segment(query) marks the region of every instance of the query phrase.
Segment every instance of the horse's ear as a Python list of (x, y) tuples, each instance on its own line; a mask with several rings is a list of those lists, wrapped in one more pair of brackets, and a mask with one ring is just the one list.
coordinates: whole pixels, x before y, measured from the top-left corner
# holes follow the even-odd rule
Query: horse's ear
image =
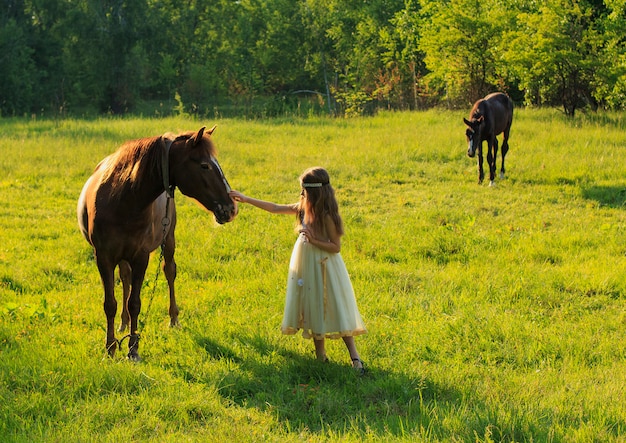
[(211, 129), (207, 131), (208, 135), (212, 135), (212, 134), (215, 130), (217, 126), (218, 125), (214, 125)]
[(206, 127), (201, 127), (198, 132), (192, 136), (189, 140), (190, 143), (194, 146), (200, 142), (201, 141)]
[(484, 121), (484, 117), (482, 114), (477, 120), (476, 118), (476, 123), (480, 124), (481, 123)]
[(469, 121), (465, 118), (463, 118), (463, 120), (466, 125), (471, 127), (472, 126), (470, 121)]

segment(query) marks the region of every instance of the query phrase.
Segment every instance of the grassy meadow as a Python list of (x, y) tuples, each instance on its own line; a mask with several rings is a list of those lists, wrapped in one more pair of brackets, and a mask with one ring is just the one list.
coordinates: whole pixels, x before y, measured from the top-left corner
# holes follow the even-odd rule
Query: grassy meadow
[[(0, 442), (175, 442), (222, 441), (257, 442), (626, 442), (626, 114), (584, 115), (568, 120), (557, 111), (516, 109), (505, 178), (492, 187), (477, 184), (476, 160), (467, 158), (461, 112), (437, 111), (383, 114), (360, 119), (301, 119), (195, 121), (191, 119), (0, 120)], [(342, 341), (328, 341), (329, 365), (315, 362), (312, 342), (280, 333), (288, 261), (295, 238), (294, 219), (242, 205), (235, 221), (222, 227), (192, 201), (177, 191), (177, 291), (182, 327), (168, 328), (166, 280), (157, 270), (158, 254), (150, 261), (142, 299), (140, 363), (126, 361), (127, 341), (113, 359), (105, 356), (105, 320), (101, 285), (91, 250), (77, 229), (75, 209), (80, 189), (98, 161), (129, 139), (214, 125), (220, 162), (233, 188), (258, 198), (286, 203), (295, 202), (299, 194), (298, 176), (306, 167), (320, 165), (329, 169), (346, 228), (342, 250), (369, 334), (356, 339), (368, 372), (364, 377), (355, 376)]]

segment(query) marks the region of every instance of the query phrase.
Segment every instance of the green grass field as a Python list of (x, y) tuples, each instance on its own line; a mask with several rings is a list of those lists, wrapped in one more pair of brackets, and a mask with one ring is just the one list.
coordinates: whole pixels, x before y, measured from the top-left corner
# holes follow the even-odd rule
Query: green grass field
[[(45, 121), (0, 119), (0, 442), (162, 442), (231, 441), (318, 442), (625, 442), (626, 432), (626, 115), (582, 115), (570, 121), (556, 111), (517, 109), (507, 159), (507, 178), (490, 187), (477, 184), (476, 160), (467, 158), (461, 112), (437, 111), (381, 114), (375, 117), (349, 120), (309, 119), (195, 121), (187, 119), (128, 119)], [(307, 167), (320, 164), (330, 171), (346, 229), (342, 250), (369, 333), (356, 339), (369, 373), (361, 378), (354, 374), (341, 341), (328, 342), (329, 364), (315, 362), (312, 342), (279, 333), (288, 261), (295, 238), (294, 220), (242, 205), (236, 221), (219, 227), (211, 216), (177, 191), (177, 288), (182, 328), (168, 328), (166, 282), (153, 256), (144, 286), (140, 351), (143, 361), (135, 364), (125, 360), (127, 342), (113, 359), (106, 357), (102, 288), (91, 250), (77, 229), (75, 206), (82, 185), (98, 161), (129, 139), (214, 125), (220, 162), (232, 186), (254, 197), (286, 203), (295, 202), (299, 195), (298, 175)]]

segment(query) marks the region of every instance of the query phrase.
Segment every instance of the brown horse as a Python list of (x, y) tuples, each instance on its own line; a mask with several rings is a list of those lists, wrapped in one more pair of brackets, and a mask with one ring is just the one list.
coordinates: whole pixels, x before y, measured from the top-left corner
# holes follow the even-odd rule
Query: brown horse
[(466, 135), (468, 146), (467, 156), (474, 157), (478, 151), (478, 160), (479, 184), (484, 180), (482, 142), (486, 140), (488, 145), (487, 159), (490, 171), (490, 187), (494, 184), (498, 146), (497, 135), (503, 133), (502, 152), (501, 178), (504, 178), (505, 170), (504, 163), (509, 147), (508, 142), (513, 116), (513, 101), (505, 94), (500, 92), (491, 94), (476, 102), (470, 112), (469, 119), (463, 119), (467, 126)]
[(222, 224), (230, 221), (237, 215), (237, 205), (229, 196), (230, 187), (215, 157), (215, 149), (210, 136), (214, 130), (205, 131), (203, 127), (197, 132), (184, 133), (177, 136), (171, 134), (131, 141), (124, 144), (113, 154), (101, 161), (85, 184), (79, 197), (77, 209), (79, 227), (89, 243), (93, 246), (97, 265), (104, 289), (104, 309), (107, 319), (106, 349), (111, 357), (120, 343), (115, 339), (114, 320), (117, 310), (117, 303), (114, 293), (114, 271), (118, 265), (124, 291), (121, 330), (130, 326), (128, 358), (139, 361), (138, 346), (138, 318), (141, 307), (140, 292), (151, 252), (161, 245), (164, 262), (163, 268), (169, 287), (170, 302), (169, 313), (171, 326), (178, 325), (178, 311), (173, 284), (176, 276), (176, 264), (174, 259), (176, 214), (173, 197), (176, 186), (184, 194), (195, 199), (208, 210), (212, 211), (218, 223)]

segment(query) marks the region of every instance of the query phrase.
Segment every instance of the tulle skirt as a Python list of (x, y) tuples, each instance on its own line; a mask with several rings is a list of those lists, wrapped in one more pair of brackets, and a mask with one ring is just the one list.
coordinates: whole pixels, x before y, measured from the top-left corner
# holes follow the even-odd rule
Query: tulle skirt
[(304, 236), (300, 235), (295, 244), (290, 261), (284, 314), (281, 329), (284, 334), (295, 334), (301, 329), (304, 338), (313, 338), (317, 339), (355, 336), (367, 333), (358, 309), (353, 289), (344, 261), (339, 253), (329, 253), (318, 248), (306, 241)]

